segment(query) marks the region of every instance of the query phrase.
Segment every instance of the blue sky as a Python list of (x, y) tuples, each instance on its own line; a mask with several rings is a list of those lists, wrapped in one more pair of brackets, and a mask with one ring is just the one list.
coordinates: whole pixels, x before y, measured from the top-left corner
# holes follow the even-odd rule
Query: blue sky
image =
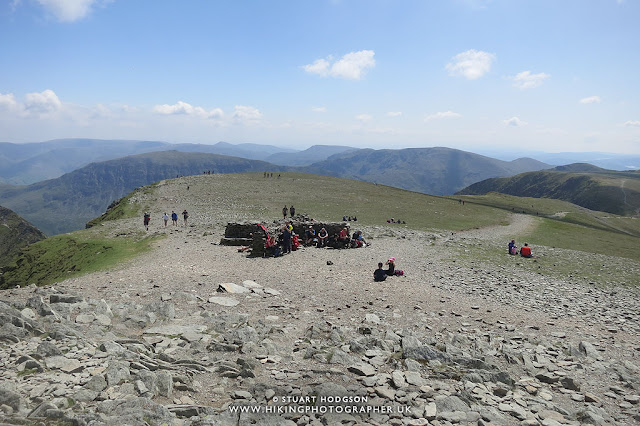
[(70, 137), (155, 140), (206, 143), (265, 143), (302, 149), (317, 143), (379, 148), (446, 146), (468, 150), (525, 148), (546, 151), (595, 151), (640, 153), (640, 2), (633, 0), (493, 0), (394, 1), (380, 0), (277, 1), (115, 0), (8, 0), (0, 4), (0, 141), (28, 142)]

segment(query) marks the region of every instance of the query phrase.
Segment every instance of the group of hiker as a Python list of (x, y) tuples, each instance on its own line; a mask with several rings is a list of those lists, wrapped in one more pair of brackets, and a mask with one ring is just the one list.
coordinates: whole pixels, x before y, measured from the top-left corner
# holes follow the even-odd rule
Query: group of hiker
[[(165, 212), (162, 216), (165, 229), (168, 225), (169, 218), (170, 220), (171, 218), (173, 226), (178, 226), (178, 214), (174, 211), (170, 215)], [(150, 212), (145, 212), (143, 216), (143, 223), (147, 231), (149, 230), (149, 226), (151, 218)], [(189, 215), (186, 209), (182, 213), (184, 226), (188, 226), (188, 219)]]
[(530, 258), (533, 257), (531, 247), (526, 242), (518, 251), (518, 248), (515, 242), (515, 240), (511, 240), (511, 241), (508, 245), (508, 254), (513, 255), (521, 254), (519, 255), (526, 258)]
[(327, 247), (336, 249), (357, 248), (369, 245), (364, 238), (361, 231), (355, 231), (350, 235), (348, 228), (344, 227), (337, 233), (330, 234), (323, 225), (317, 232), (313, 225), (309, 225), (305, 230), (303, 236), (294, 232), (293, 225), (290, 221), (285, 221), (284, 225), (277, 236), (270, 234), (263, 228), (266, 234), (265, 249), (268, 256), (278, 256), (290, 253), (297, 250), (302, 247), (315, 247), (320, 248)]
[(285, 205), (282, 210), (283, 218), (286, 219), (288, 214), (290, 214), (290, 218), (294, 218), (295, 214), (295, 208), (292, 204), (290, 208), (289, 208)]

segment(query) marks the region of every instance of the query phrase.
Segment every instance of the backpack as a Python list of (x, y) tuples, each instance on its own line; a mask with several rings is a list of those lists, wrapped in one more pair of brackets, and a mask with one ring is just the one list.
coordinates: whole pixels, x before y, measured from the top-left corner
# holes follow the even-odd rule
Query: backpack
[(394, 272), (395, 276), (403, 276), (404, 274), (403, 270), (395, 270)]

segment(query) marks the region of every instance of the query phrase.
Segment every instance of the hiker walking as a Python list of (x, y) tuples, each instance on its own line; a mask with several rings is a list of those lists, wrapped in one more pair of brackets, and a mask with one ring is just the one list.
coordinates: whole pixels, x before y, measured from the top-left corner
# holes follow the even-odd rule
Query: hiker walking
[(187, 210), (186, 212), (186, 208), (182, 213), (185, 227), (187, 226), (187, 220), (189, 216)]
[(283, 218), (286, 219), (288, 213), (288, 209), (286, 205), (285, 205), (282, 210)]
[(289, 210), (290, 214), (290, 217), (293, 218), (295, 214), (295, 208), (292, 204)]
[(145, 211), (143, 218), (144, 225), (147, 231), (148, 231), (149, 227), (150, 218), (150, 214), (146, 212)]

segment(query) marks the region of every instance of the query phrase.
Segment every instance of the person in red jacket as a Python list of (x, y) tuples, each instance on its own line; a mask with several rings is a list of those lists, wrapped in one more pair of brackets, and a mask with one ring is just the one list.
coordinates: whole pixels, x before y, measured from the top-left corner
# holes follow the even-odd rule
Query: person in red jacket
[(532, 257), (532, 253), (531, 249), (528, 245), (528, 243), (525, 243), (523, 247), (522, 247), (520, 251), (520, 255), (523, 257), (530, 258)]

